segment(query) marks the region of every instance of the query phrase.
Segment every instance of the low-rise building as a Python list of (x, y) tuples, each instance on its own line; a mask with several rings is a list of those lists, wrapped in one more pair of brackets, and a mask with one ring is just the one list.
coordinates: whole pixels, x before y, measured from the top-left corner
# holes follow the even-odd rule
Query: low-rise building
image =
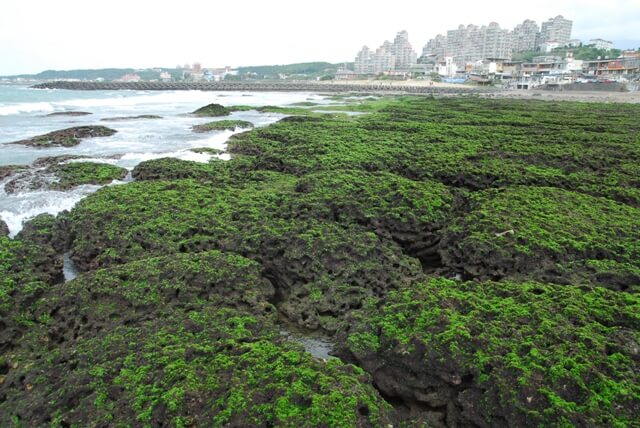
[(614, 45), (613, 42), (606, 40), (598, 38), (590, 40), (590, 44), (594, 45), (595, 48), (600, 49), (609, 50), (613, 49)]
[(117, 79), (122, 82), (138, 82), (142, 79), (141, 78), (138, 74), (134, 73), (124, 74), (120, 79)]
[(622, 77), (634, 76), (640, 74), (640, 58), (626, 57), (620, 57), (622, 58), (610, 59), (604, 59), (584, 61), (583, 66), (583, 73), (587, 75), (614, 79), (616, 80)]

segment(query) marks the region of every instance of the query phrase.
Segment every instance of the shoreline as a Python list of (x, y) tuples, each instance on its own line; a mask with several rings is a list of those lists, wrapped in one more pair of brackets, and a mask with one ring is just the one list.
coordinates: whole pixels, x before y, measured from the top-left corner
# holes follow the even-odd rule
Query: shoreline
[(390, 95), (406, 94), (411, 95), (442, 96), (477, 96), (486, 98), (533, 99), (549, 101), (564, 101), (622, 103), (640, 104), (640, 91), (621, 92), (611, 91), (556, 91), (540, 89), (523, 90), (482, 87), (427, 81), (358, 81), (330, 82), (203, 82), (78, 82), (56, 81), (31, 86), (37, 89), (58, 89), (91, 91), (92, 90), (138, 90), (161, 91), (189, 90), (212, 91), (283, 92), (351, 93)]

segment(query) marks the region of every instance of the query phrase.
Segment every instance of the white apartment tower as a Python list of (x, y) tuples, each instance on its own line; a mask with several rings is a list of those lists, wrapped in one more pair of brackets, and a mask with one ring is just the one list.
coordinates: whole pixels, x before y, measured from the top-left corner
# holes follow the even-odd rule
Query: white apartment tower
[(408, 70), (411, 66), (417, 62), (417, 56), (408, 39), (408, 32), (403, 30), (397, 34), (391, 47), (391, 51), (395, 58), (395, 70)]
[(439, 34), (434, 38), (429, 40), (427, 44), (423, 47), (422, 56), (425, 57), (432, 55), (438, 60), (442, 60), (445, 56), (446, 44), (447, 38), (443, 35)]
[(534, 51), (539, 44), (538, 40), (540, 29), (535, 21), (527, 19), (522, 24), (518, 24), (514, 29), (513, 34), (513, 52)]
[(395, 56), (393, 53), (393, 46), (391, 42), (385, 41), (376, 51), (372, 57), (371, 65), (372, 69), (371, 73), (380, 73), (393, 70), (395, 69)]
[(490, 58), (495, 58), (510, 59), (513, 51), (512, 36), (508, 29), (501, 29), (497, 23), (493, 22), (487, 27), (482, 27), (479, 35), (482, 39), (482, 53), (479, 59)]
[(360, 74), (374, 74), (397, 70), (407, 71), (411, 66), (417, 62), (417, 56), (408, 39), (408, 33), (405, 31), (400, 31), (396, 36), (393, 43), (386, 41), (378, 48), (373, 52), (365, 45), (356, 56), (354, 71)]
[(366, 74), (371, 73), (371, 52), (369, 48), (365, 45), (357, 55), (355, 59), (354, 72), (362, 74)]
[(561, 14), (553, 18), (551, 18), (542, 24), (538, 45), (541, 46), (547, 42), (557, 42), (561, 46), (568, 44), (571, 39), (572, 21), (564, 18)]

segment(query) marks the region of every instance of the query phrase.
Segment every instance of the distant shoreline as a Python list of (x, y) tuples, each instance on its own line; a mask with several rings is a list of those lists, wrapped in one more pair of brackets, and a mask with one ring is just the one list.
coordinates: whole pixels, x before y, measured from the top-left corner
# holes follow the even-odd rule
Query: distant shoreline
[(448, 96), (463, 95), (473, 95), (491, 98), (535, 99), (539, 100), (620, 103), (640, 103), (640, 91), (625, 92), (603, 91), (550, 91), (542, 89), (521, 90), (471, 86), (425, 81), (355, 81), (333, 82), (101, 82), (55, 81), (38, 84), (31, 87), (38, 89), (97, 90), (146, 90), (153, 91), (176, 90), (272, 92), (359, 93), (365, 94), (394, 95), (403, 94)]
[(55, 81), (35, 85), (31, 88), (42, 89), (99, 90), (192, 90), (215, 91), (250, 91), (255, 92), (276, 91), (299, 92), (366, 92), (400, 93), (423, 94), (448, 93), (453, 94), (494, 92), (495, 89), (436, 83), (430, 85), (426, 82), (386, 81), (330, 82), (194, 82), (103, 82)]

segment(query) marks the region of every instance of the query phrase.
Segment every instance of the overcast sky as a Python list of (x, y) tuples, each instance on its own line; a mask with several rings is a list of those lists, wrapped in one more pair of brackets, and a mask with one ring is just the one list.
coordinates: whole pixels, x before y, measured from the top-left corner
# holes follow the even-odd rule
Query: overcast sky
[(363, 44), (375, 48), (404, 28), (408, 31), (410, 41), (418, 53), (430, 38), (462, 24), (486, 25), (493, 21), (508, 29), (528, 18), (539, 23), (559, 14), (574, 21), (572, 37), (583, 39), (602, 38), (614, 41), (630, 40), (633, 47), (640, 47), (640, 0), (584, 0), (488, 1), (470, 0), (444, 1), (435, 6), (428, 1), (383, 1), (324, 0), (312, 2), (283, 0), (231, 0), (213, 1), (175, 0), (159, 1), (137, 0), (0, 0), (0, 75), (34, 73), (48, 69), (64, 69), (118, 67), (173, 67), (178, 64), (199, 62), (208, 67), (277, 64), (313, 61), (352, 61)]

